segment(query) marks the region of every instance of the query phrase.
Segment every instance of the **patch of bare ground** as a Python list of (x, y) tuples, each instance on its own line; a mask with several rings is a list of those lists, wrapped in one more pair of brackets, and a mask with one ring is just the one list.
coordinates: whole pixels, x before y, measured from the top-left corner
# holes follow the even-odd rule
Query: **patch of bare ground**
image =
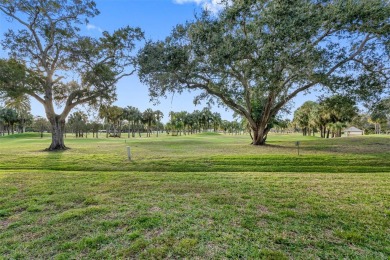
[(144, 233), (145, 239), (150, 240), (151, 240), (160, 236), (164, 233), (164, 229), (158, 228), (160, 229), (153, 229)]
[(270, 213), (270, 212), (267, 207), (266, 207), (262, 205), (259, 205), (255, 208), (257, 208), (258, 212), (262, 214), (266, 214)]
[(0, 229), (6, 229), (12, 222), (13, 221), (6, 219), (8, 220), (0, 220)]
[(161, 210), (162, 209), (156, 206), (155, 206), (151, 208), (150, 207), (149, 211), (154, 213), (155, 212), (160, 212)]

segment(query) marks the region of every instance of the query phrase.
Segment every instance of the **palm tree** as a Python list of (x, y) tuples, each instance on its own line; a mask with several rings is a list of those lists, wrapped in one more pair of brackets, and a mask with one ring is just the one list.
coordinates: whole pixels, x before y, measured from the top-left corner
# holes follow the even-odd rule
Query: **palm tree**
[(138, 111), (135, 115), (135, 117), (134, 117), (138, 132), (139, 136), (140, 138), (141, 136), (141, 130), (144, 129), (143, 124), (142, 112)]
[(3, 112), (3, 109), (5, 108), (0, 107), (0, 137), (1, 135), (4, 136), (5, 128), (5, 121), (2, 116)]
[(193, 134), (195, 123), (196, 123), (194, 119), (195, 119), (194, 114), (192, 113), (187, 113), (185, 116), (184, 120), (184, 124), (188, 127), (187, 128), (188, 133)]
[[(94, 137), (98, 138), (99, 129), (101, 128), (101, 125), (98, 119), (99, 118), (95, 118), (91, 123), (91, 125), (90, 129), (92, 130), (93, 136)], [(96, 132), (96, 137), (95, 135)]]
[(203, 131), (207, 130), (207, 132), (210, 128), (210, 124), (212, 120), (213, 116), (212, 113), (208, 107), (206, 107), (202, 110), (201, 114), (202, 116), (202, 120), (204, 127)]
[(212, 115), (213, 128), (214, 132), (217, 132), (219, 127), (220, 127), (222, 121), (220, 113), (214, 112)]
[(163, 113), (159, 110), (156, 110), (155, 113), (155, 117), (157, 121), (157, 136), (158, 138), (159, 128), (160, 120), (164, 117)]
[(14, 134), (14, 124), (18, 122), (18, 115), (16, 111), (12, 109), (8, 108), (2, 108), (0, 112), (0, 117), (4, 123), (7, 127), (8, 136), (10, 133), (10, 129), (11, 131), (11, 133)]
[(18, 116), (20, 125), (20, 129), (23, 134), (25, 131), (25, 125), (27, 120), (31, 117), (29, 113), (31, 110), (30, 100), (27, 95), (21, 95), (15, 98), (7, 97), (4, 98), (4, 103), (6, 108), (10, 108), (15, 110)]
[(344, 128), (348, 125), (344, 122), (336, 121), (338, 122), (330, 123), (329, 125), (330, 131), (331, 129), (332, 137), (341, 137), (341, 133), (343, 128)]
[(101, 105), (99, 109), (99, 113), (98, 114), (99, 118), (103, 119), (103, 126), (105, 123), (106, 127), (106, 138), (108, 138), (109, 134), (109, 124), (108, 120), (109, 114), (108, 109), (109, 111), (109, 107), (105, 105)]
[(179, 131), (181, 136), (182, 130), (185, 136), (186, 134), (187, 121), (186, 120), (188, 113), (187, 111), (176, 112), (176, 120), (177, 128)]
[(172, 133), (173, 127), (171, 123), (172, 122), (167, 122), (169, 123), (166, 123), (165, 128), (166, 133), (169, 134), (170, 134), (171, 131)]
[(170, 111), (169, 114), (170, 120), (167, 124), (167, 128), (171, 131), (172, 135), (172, 136), (177, 135), (177, 131), (176, 134), (174, 132), (176, 124), (176, 113), (174, 111)]
[(341, 129), (346, 123), (352, 121), (353, 117), (357, 115), (357, 108), (355, 105), (355, 101), (349, 97), (340, 95), (335, 95), (325, 99), (320, 102), (321, 112), (324, 119), (326, 119), (327, 129), (326, 134), (326, 138), (329, 138), (330, 133), (331, 129), (330, 125), (331, 123), (333, 128), (338, 131), (332, 135), (335, 136), (341, 136)]
[[(108, 126), (107, 127), (107, 131), (106, 138), (107, 136), (108, 138), (111, 127), (113, 127), (113, 136), (116, 137), (120, 137), (121, 127), (122, 122), (123, 118), (123, 109), (117, 106), (107, 106), (103, 105), (100, 107), (99, 114), (100, 118), (104, 119)], [(119, 133), (117, 133), (117, 129), (119, 129)]]
[(199, 131), (200, 133), (200, 130), (202, 126), (202, 113), (198, 110), (194, 110), (192, 114), (194, 123), (194, 127), (198, 133)]
[(85, 128), (87, 123), (88, 117), (84, 112), (80, 111), (77, 111), (75, 112), (69, 116), (68, 122), (76, 136), (76, 138), (79, 137), (83, 137), (84, 131)]
[(122, 122), (124, 118), (123, 115), (123, 108), (116, 106), (112, 106), (110, 110), (110, 119), (113, 124), (114, 132), (114, 137), (121, 137)]
[[(175, 112), (171, 111), (170, 114), (170, 124), (172, 128), (172, 136), (175, 136), (180, 134), (181, 136), (181, 132), (183, 125), (182, 114), (179, 112)], [(176, 131), (173, 131), (174, 130)]]
[(130, 106), (126, 106), (128, 107), (124, 108), (124, 118), (129, 121), (128, 130), (128, 138), (130, 138), (130, 132), (132, 132), (132, 137), (135, 137), (135, 124), (138, 123), (140, 116), (141, 113), (140, 112), (138, 108)]
[(151, 127), (153, 123), (154, 123), (156, 119), (155, 116), (155, 112), (151, 109), (149, 108), (145, 110), (142, 115), (143, 120), (147, 125), (147, 137), (150, 137), (151, 135)]
[(227, 120), (222, 120), (221, 122), (221, 126), (220, 126), (224, 133), (225, 134), (226, 134), (229, 127), (229, 121)]
[(301, 129), (304, 136), (309, 135), (311, 135), (310, 134), (312, 130), (314, 135), (314, 128), (315, 126), (313, 118), (314, 114), (312, 111), (313, 111), (317, 108), (318, 104), (316, 102), (312, 101), (307, 101), (300, 107), (294, 112), (294, 117), (293, 121), (298, 125)]

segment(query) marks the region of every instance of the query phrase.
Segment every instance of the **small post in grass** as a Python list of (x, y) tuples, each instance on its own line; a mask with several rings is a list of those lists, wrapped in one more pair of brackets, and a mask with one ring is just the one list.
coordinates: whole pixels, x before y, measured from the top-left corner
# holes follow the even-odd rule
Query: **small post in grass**
[(299, 152), (300, 145), (300, 141), (296, 141), (295, 145), (297, 146), (297, 151), (299, 157), (300, 154), (300, 150)]
[(127, 150), (128, 160), (131, 160), (131, 157), (130, 146), (127, 146)]

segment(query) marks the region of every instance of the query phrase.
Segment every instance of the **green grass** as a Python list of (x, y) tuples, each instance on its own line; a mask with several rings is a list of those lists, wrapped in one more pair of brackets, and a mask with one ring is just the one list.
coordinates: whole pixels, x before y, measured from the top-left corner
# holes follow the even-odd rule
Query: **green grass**
[[(326, 140), (296, 135), (271, 135), (267, 147), (249, 146), (249, 136), (202, 135), (124, 139), (77, 139), (68, 137), (65, 143), (73, 149), (62, 152), (43, 152), (50, 142), (49, 135), (41, 140), (36, 133), (0, 138), (0, 259), (52, 258), (56, 259), (101, 258), (190, 258), (311, 259), (315, 258), (330, 259), (388, 259), (390, 255), (390, 140), (389, 136), (345, 138)], [(126, 152), (126, 145), (131, 146), (133, 160), (128, 162)], [(297, 157), (295, 143), (301, 140), (301, 155)]]
[[(0, 139), (0, 154), (2, 158), (0, 162), (0, 170), (10, 170), (21, 169), (75, 171), (132, 171), (155, 172), (287, 172), (379, 172), (390, 171), (390, 151), (390, 137), (361, 137), (324, 140), (314, 137), (303, 137), (299, 135), (286, 136), (288, 135), (271, 136), (267, 146), (259, 147), (249, 145), (249, 136), (228, 136), (209, 134), (176, 137), (168, 136), (161, 136), (157, 138), (111, 139), (102, 138), (98, 139), (82, 139), (68, 138), (65, 143), (73, 149), (63, 152), (50, 153), (42, 150), (49, 146), (50, 138), (40, 139), (37, 134), (29, 134), (22, 138), (16, 135)], [(127, 157), (126, 146), (130, 146), (132, 153), (132, 162), (128, 161)], [(300, 156), (297, 156), (297, 149), (295, 145), (296, 140), (301, 140)]]

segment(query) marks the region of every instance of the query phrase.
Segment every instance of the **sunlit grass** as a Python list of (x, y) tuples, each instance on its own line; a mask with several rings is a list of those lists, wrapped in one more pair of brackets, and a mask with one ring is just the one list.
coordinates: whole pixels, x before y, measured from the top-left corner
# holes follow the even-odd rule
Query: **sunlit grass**
[[(40, 139), (37, 134), (30, 134), (25, 138), (0, 138), (0, 169), (7, 170), (17, 169), (70, 170), (79, 171), (84, 170), (125, 171), (200, 172), (232, 171), (295, 172), (376, 172), (389, 171), (390, 163), (386, 158), (390, 158), (390, 138), (386, 136), (378, 137), (363, 137), (331, 139), (326, 140), (315, 137), (303, 137), (299, 135), (271, 135), (267, 146), (255, 146), (249, 145), (251, 139), (246, 135), (196, 135), (175, 137), (163, 135), (159, 137), (122, 139), (91, 138), (85, 139), (67, 138), (66, 144), (73, 149), (62, 152), (47, 152), (42, 150), (50, 145), (50, 136)], [(128, 161), (126, 149), (129, 145), (131, 149), (132, 160)], [(300, 154), (298, 157), (295, 143), (300, 140)]]
[[(325, 140), (297, 135), (273, 135), (269, 137), (269, 145), (262, 147), (250, 146), (249, 136), (214, 135), (168, 136), (128, 139), (78, 139), (67, 137), (66, 144), (73, 149), (62, 152), (43, 152), (50, 142), (49, 135), (40, 140), (38, 133), (0, 138), (0, 257), (15, 259), (141, 258), (146, 259), (194, 258), (311, 259), (387, 259), (390, 255), (390, 138), (386, 136), (346, 138)], [(126, 148), (129, 144), (132, 151), (132, 161), (127, 160)], [(301, 156), (297, 155), (295, 144), (297, 140), (301, 141)]]

